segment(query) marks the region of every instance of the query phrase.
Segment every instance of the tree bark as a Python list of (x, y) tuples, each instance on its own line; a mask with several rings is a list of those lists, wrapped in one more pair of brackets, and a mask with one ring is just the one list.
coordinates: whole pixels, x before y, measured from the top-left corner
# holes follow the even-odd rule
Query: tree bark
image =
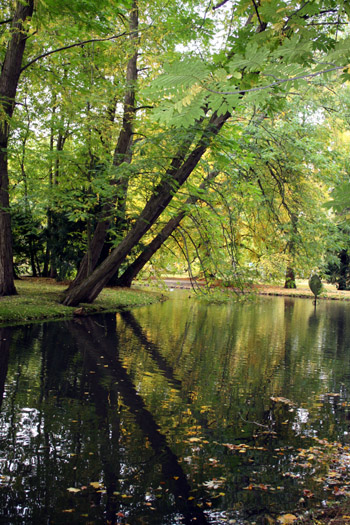
[(339, 274), (337, 280), (337, 286), (338, 290), (349, 290), (350, 286), (350, 268), (349, 270), (350, 262), (350, 257), (347, 249), (343, 249), (339, 254)]
[[(128, 181), (126, 178), (122, 178), (118, 181), (112, 181), (111, 184), (116, 189), (116, 196), (109, 199), (103, 206), (100, 219), (95, 229), (89, 248), (90, 252), (90, 258), (87, 252), (82, 260), (76, 277), (68, 289), (71, 289), (75, 287), (85, 279), (97, 265), (109, 230), (116, 203), (122, 214), (125, 213), (125, 206)], [(113, 159), (113, 166), (118, 167), (124, 162), (130, 163), (131, 159), (131, 148), (133, 129), (133, 124), (135, 113), (135, 97), (137, 77), (138, 76), (137, 63), (138, 50), (136, 48), (127, 65), (126, 80), (127, 88), (124, 99), (123, 119), (122, 126), (114, 152)], [(131, 45), (135, 46), (138, 41), (138, 12), (137, 1), (134, 0), (130, 16)]]
[(0, 111), (4, 117), (3, 121), (0, 126), (0, 296), (13, 295), (17, 293), (14, 283), (14, 276), (12, 246), (12, 238), (9, 199), (9, 184), (7, 151), (9, 136), (9, 121), (11, 118), (14, 110), (16, 93), (21, 71), (22, 60), (25, 48), (27, 36), (23, 26), (23, 22), (32, 15), (34, 7), (34, 0), (30, 0), (24, 5), (18, 1), (11, 27), (12, 29), (12, 35), (8, 45), (0, 76)]
[[(145, 206), (134, 226), (126, 236), (101, 265), (86, 279), (79, 285), (67, 292), (62, 303), (68, 306), (74, 306), (82, 302), (92, 303), (106, 284), (114, 274), (133, 248), (148, 231), (171, 201), (175, 192), (174, 187), (180, 188), (190, 175), (209, 146), (212, 138), (217, 135), (230, 116), (230, 112), (219, 116), (215, 112), (208, 123), (195, 147), (183, 162), (186, 152), (174, 158), (170, 167), (161, 181), (155, 189), (153, 194)], [(188, 144), (187, 151), (191, 147)]]
[[(195, 196), (190, 196), (184, 204), (183, 209), (166, 224), (155, 238), (145, 247), (141, 253), (128, 267), (116, 282), (116, 286), (125, 287), (130, 287), (132, 282), (143, 268), (160, 248), (180, 224), (183, 219), (186, 215), (188, 206), (195, 203), (201, 196), (197, 195)], [(210, 181), (214, 179), (219, 174), (216, 171), (209, 174), (199, 187), (200, 190), (204, 190)]]
[(296, 289), (296, 285), (295, 274), (294, 269), (290, 266), (288, 266), (286, 271), (284, 288), (287, 289)]

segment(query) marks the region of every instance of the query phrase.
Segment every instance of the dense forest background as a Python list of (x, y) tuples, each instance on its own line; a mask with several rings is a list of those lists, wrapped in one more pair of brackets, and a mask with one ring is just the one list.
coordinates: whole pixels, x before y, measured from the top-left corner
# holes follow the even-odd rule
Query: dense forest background
[(137, 276), (184, 272), (204, 278), (208, 284), (217, 280), (234, 285), (252, 280), (284, 280), (287, 287), (295, 287), (295, 276), (306, 277), (317, 270), (344, 290), (350, 287), (350, 241), (349, 126), (350, 120), (349, 5), (331, 0), (291, 1), (273, 0), (173, 1), (48, 0), (0, 1), (0, 114), (0, 295), (16, 294), (15, 277), (27, 274), (73, 280), (63, 302), (68, 305), (93, 301), (106, 284), (129, 286)]

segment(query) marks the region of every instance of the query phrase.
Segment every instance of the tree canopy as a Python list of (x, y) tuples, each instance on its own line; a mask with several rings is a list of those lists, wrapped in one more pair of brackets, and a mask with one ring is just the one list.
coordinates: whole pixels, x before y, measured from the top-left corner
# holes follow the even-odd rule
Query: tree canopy
[(128, 286), (144, 268), (187, 269), (191, 275), (203, 275), (208, 282), (218, 279), (232, 284), (252, 278), (280, 278), (286, 274), (286, 285), (292, 285), (296, 274), (308, 277), (312, 270), (322, 271), (347, 250), (348, 171), (348, 98), (349, 9), (347, 4), (326, 0), (303, 3), (279, 0), (204, 2), (193, 0), (167, 2), (130, 0), (125, 2), (40, 0), (0, 5), (0, 29), (1, 45), (0, 108), (3, 122), (0, 132), (0, 296), (16, 293), (13, 277), (22, 273), (73, 279), (63, 302), (68, 305), (93, 301), (108, 282)]

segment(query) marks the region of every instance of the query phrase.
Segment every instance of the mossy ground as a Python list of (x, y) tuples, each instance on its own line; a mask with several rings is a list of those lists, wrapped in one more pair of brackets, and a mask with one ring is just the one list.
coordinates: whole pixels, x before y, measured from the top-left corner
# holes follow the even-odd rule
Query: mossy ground
[[(72, 318), (77, 307), (68, 307), (60, 304), (60, 300), (64, 291), (67, 287), (67, 283), (65, 284), (56, 282), (52, 279), (35, 278), (29, 278), (16, 281), (16, 287), (18, 295), (0, 298), (0, 326), (24, 323), (31, 321)], [(124, 307), (150, 304), (162, 300), (162, 294), (143, 290), (120, 288), (106, 288), (100, 295), (93, 304), (80, 304), (86, 314), (101, 312), (112, 312)]]

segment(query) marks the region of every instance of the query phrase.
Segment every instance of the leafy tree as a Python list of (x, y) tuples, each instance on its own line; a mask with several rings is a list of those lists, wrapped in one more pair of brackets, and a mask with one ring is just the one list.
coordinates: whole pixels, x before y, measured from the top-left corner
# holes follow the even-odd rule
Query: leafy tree
[[(15, 99), (21, 74), (38, 61), (59, 51), (81, 46), (82, 38), (84, 31), (99, 31), (105, 34), (111, 27), (109, 20), (112, 13), (116, 16), (120, 15), (120, 10), (115, 6), (111, 7), (109, 2), (98, 3), (99, 9), (97, 17), (96, 2), (82, 3), (78, 2), (72, 3), (64, 0), (59, 6), (54, 2), (38, 2), (36, 11), (34, 11), (34, 0), (29, 0), (25, 2), (17, 1), (9, 7), (1, 6), (0, 11), (2, 16), (1, 31), (2, 48), (0, 56), (2, 61), (2, 66), (0, 78), (0, 106), (2, 125), (0, 131), (0, 295), (9, 295), (17, 293), (13, 282), (13, 271), (11, 229), (9, 207), (8, 145), (10, 128), (15, 105)], [(64, 34), (66, 45), (60, 45), (57, 28), (62, 26), (62, 20), (73, 20), (75, 24), (67, 23)], [(45, 34), (45, 44), (50, 50), (42, 54), (43, 43), (42, 36)], [(25, 49), (31, 53), (31, 57), (23, 63)], [(101, 37), (97, 40), (107, 40), (118, 37), (114, 35), (110, 37)], [(75, 38), (75, 43), (66, 43), (71, 38)], [(41, 30), (45, 25), (45, 32)], [(78, 35), (80, 43), (76, 41)], [(90, 37), (89, 41), (96, 40)]]
[[(157, 105), (153, 112), (154, 116), (163, 127), (171, 125), (178, 129), (187, 129), (190, 134), (180, 146), (143, 210), (128, 233), (105, 261), (84, 281), (70, 290), (63, 303), (73, 305), (82, 300), (92, 301), (134, 248), (147, 233), (157, 220), (162, 211), (172, 200), (174, 191), (183, 185), (208, 149), (212, 138), (216, 136), (233, 112), (237, 113), (243, 106), (253, 102), (261, 107), (267, 104), (271, 90), (284, 96), (292, 85), (300, 87), (307, 84), (307, 77), (342, 69), (341, 63), (348, 41), (334, 38), (337, 33), (334, 27), (335, 15), (342, 19), (347, 16), (345, 12), (338, 12), (333, 3), (309, 4), (301, 8), (277, 2), (259, 7), (241, 1), (235, 15), (236, 33), (229, 36), (226, 50), (213, 56), (206, 54), (201, 58), (194, 56), (178, 60), (173, 59), (165, 68), (165, 73), (152, 83), (152, 95), (162, 96), (164, 102)], [(325, 70), (322, 63), (327, 54), (327, 60), (338, 62)], [(327, 27), (327, 31), (320, 31), (319, 20)], [(271, 77), (277, 79), (271, 82)]]
[(7, 27), (2, 36), (7, 45), (5, 53), (2, 58), (2, 67), (0, 77), (0, 113), (1, 117), (0, 136), (0, 295), (11, 295), (16, 294), (13, 278), (12, 242), (9, 205), (9, 186), (7, 150), (9, 137), (10, 122), (15, 106), (15, 99), (21, 70), (22, 60), (28, 36), (28, 30), (25, 22), (32, 16), (34, 7), (34, 0), (29, 0), (29, 3), (15, 2), (13, 13), (6, 10), (4, 23)]
[[(43, 273), (48, 275), (50, 259), (52, 274), (64, 267), (54, 255), (63, 240), (59, 235), (66, 229), (66, 244), (74, 238), (75, 255), (69, 256), (74, 264), (83, 246), (86, 252), (76, 279), (65, 299), (65, 304), (93, 301), (103, 287), (119, 270), (135, 263), (146, 245), (158, 236), (157, 245), (167, 237), (159, 234), (166, 224), (182, 224), (182, 234), (174, 233), (181, 250), (187, 244), (208, 276), (233, 272), (238, 262), (248, 264), (248, 254), (257, 254), (257, 262), (278, 252), (279, 259), (287, 260), (287, 251), (294, 268), (300, 267), (299, 247), (305, 245), (308, 219), (314, 214), (300, 215), (309, 194), (306, 177), (301, 176), (306, 160), (273, 141), (250, 130), (246, 145), (235, 134), (230, 141), (241, 167), (231, 174), (220, 165), (220, 150), (227, 140), (233, 115), (238, 121), (253, 114), (263, 121), (281, 112), (290, 89), (301, 92), (322, 74), (325, 80), (339, 71), (346, 78), (348, 40), (341, 30), (348, 17), (347, 6), (338, 6), (331, 0), (313, 1), (305, 5), (277, 0), (260, 5), (242, 0), (231, 9), (225, 2), (209, 12), (195, 0), (164, 5), (156, 0), (144, 3), (129, 2), (124, 9), (109, 2), (61, 2), (59, 6), (50, 1), (39, 3), (32, 21), (25, 26), (32, 32), (27, 44), (21, 87), (17, 92), (18, 109), (12, 119), (10, 161), (13, 204), (29, 193), (30, 211), (48, 231)], [(198, 198), (204, 173), (221, 172), (205, 198)], [(276, 227), (281, 234), (277, 242), (271, 242)], [(21, 163), (21, 143), (26, 152)], [(218, 265), (222, 249), (226, 255)], [(304, 260), (311, 251), (305, 249)], [(276, 135), (276, 126), (269, 129)], [(38, 213), (34, 203), (40, 203)]]

